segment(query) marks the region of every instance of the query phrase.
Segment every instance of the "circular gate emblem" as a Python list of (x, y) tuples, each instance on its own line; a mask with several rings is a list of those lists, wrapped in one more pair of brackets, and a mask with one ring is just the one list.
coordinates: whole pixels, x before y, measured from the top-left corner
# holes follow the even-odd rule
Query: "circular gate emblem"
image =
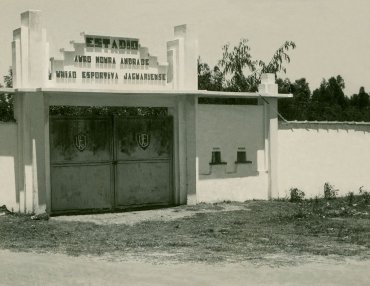
[(75, 147), (81, 152), (85, 150), (87, 146), (87, 135), (84, 133), (80, 133), (75, 136)]

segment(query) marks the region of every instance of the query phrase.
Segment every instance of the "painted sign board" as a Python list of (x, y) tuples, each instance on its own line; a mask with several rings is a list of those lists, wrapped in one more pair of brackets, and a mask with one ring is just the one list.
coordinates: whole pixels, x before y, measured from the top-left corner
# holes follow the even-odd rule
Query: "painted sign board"
[(82, 34), (84, 39), (82, 43), (71, 42), (73, 49), (69, 50), (62, 49), (63, 59), (50, 58), (50, 62), (49, 87), (60, 87), (98, 89), (146, 90), (169, 89), (167, 82), (167, 73), (168, 67), (167, 63), (162, 64), (158, 63), (157, 57), (150, 55), (147, 48), (140, 45), (139, 39), (118, 37)]

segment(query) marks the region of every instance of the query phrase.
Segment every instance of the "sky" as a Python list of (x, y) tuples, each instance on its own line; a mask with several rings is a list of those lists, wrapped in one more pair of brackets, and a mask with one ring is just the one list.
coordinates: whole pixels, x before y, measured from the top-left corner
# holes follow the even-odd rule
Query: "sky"
[(213, 66), (221, 59), (223, 44), (237, 45), (241, 38), (248, 38), (253, 58), (268, 61), (276, 50), (286, 40), (294, 41), (298, 47), (290, 53), (291, 63), (287, 64), (287, 73), (280, 76), (294, 80), (305, 77), (313, 90), (318, 87), (323, 78), (328, 78), (339, 74), (344, 78), (346, 86), (345, 93), (349, 95), (357, 93), (360, 87), (364, 86), (366, 91), (370, 91), (370, 0), (218, 0), (6, 0), (0, 0), (0, 76), (5, 75), (11, 63), (11, 51), (12, 31), (20, 26), (20, 13), (30, 9), (42, 10), (44, 25), (50, 45), (50, 56), (58, 56), (59, 49), (69, 47), (70, 40), (81, 40), (80, 32), (126, 37), (138, 37), (142, 45), (148, 47), (151, 54), (158, 56), (160, 61), (166, 61), (166, 41), (173, 39), (173, 26), (187, 23), (196, 29), (199, 41), (199, 55), (203, 61)]

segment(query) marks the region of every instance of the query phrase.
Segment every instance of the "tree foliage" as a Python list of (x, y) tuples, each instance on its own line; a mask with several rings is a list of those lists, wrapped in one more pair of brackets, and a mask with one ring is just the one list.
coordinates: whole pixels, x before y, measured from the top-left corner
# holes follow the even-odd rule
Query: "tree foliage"
[(288, 79), (283, 80), (284, 79), (279, 78), (275, 81), (278, 85), (278, 89), (279, 93), (292, 93), (294, 98), (289, 98), (279, 99), (279, 103), (278, 108), (279, 108), (279, 112), (285, 119), (290, 120), (307, 120), (308, 115), (308, 111), (310, 104), (311, 91), (310, 90), (309, 85), (305, 78), (298, 79), (293, 83)]
[(222, 49), (222, 58), (212, 71), (207, 64), (198, 61), (198, 69), (199, 89), (253, 92), (258, 91), (258, 86), (262, 73), (270, 73), (287, 72), (284, 64), (290, 62), (290, 58), (288, 54), (289, 50), (296, 48), (295, 42), (287, 41), (277, 50), (276, 50), (271, 59), (267, 62), (260, 60), (253, 59), (250, 46), (247, 39), (241, 39), (238, 45), (230, 48), (230, 44), (225, 44)]
[(348, 97), (344, 94), (345, 83), (342, 77), (339, 75), (335, 77), (331, 77), (327, 80), (323, 79), (319, 87), (311, 93), (308, 84), (304, 78), (297, 80), (292, 84), (289, 79), (282, 80), (278, 78), (277, 82), (280, 93), (293, 93), (293, 98), (279, 100), (279, 111), (282, 116), (288, 120), (329, 121), (370, 121), (370, 108), (369, 95), (362, 86), (358, 93)]
[(4, 81), (6, 89), (7, 88), (12, 88), (13, 86), (13, 74), (12, 69), (9, 69), (8, 72), (8, 74), (4, 76)]
[[(279, 93), (292, 93), (294, 98), (279, 99), (279, 113), (285, 118), (289, 120), (330, 121), (370, 121), (370, 102), (369, 95), (362, 86), (357, 94), (347, 97), (344, 92), (345, 84), (344, 79), (340, 75), (327, 79), (323, 79), (319, 87), (311, 92), (309, 84), (304, 77), (293, 82), (288, 79), (276, 78), (278, 86)], [(275, 73), (275, 77), (278, 72), (286, 73), (286, 64), (290, 63), (290, 59), (289, 52), (296, 47), (295, 43), (290, 41), (284, 42), (275, 52), (269, 61), (255, 60), (252, 56), (248, 40), (242, 39), (239, 44), (233, 47), (228, 44), (224, 45), (222, 52), (222, 58), (212, 70), (208, 64), (198, 60), (198, 88), (204, 90), (235, 91), (258, 92), (258, 86), (262, 73)], [(237, 99), (222, 99), (222, 104), (245, 104), (247, 100)], [(220, 103), (220, 100), (202, 98), (199, 103)]]
[[(0, 91), (0, 121), (4, 121), (6, 122), (11, 121), (15, 121), (14, 116), (14, 99), (12, 94), (6, 93), (1, 93)], [(10, 69), (9, 68), (8, 75), (4, 76), (4, 81), (6, 89), (7, 88), (12, 88), (13, 85), (12, 80), (12, 70)], [(0, 83), (0, 88), (3, 87)]]
[(219, 67), (215, 66), (212, 71), (208, 64), (202, 62), (200, 56), (198, 59), (198, 89), (202, 90), (217, 91), (221, 90), (223, 89), (224, 79), (223, 75)]
[(290, 64), (290, 58), (288, 52), (291, 49), (295, 49), (296, 45), (294, 42), (290, 41), (285, 41), (281, 47), (275, 52), (272, 58), (267, 64), (264, 62), (260, 60), (259, 62), (259, 66), (262, 67), (260, 73), (276, 73), (281, 71), (285, 73), (286, 73), (286, 69), (284, 65), (285, 62)]

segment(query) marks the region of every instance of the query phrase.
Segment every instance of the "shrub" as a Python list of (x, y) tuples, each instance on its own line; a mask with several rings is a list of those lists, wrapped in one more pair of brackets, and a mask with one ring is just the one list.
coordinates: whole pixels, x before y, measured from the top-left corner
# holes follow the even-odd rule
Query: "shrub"
[(303, 200), (305, 196), (305, 193), (301, 190), (297, 188), (292, 188), (289, 190), (290, 194), (290, 202), (299, 202)]
[(320, 208), (320, 203), (319, 198), (320, 197), (316, 196), (312, 199), (311, 197), (310, 201), (312, 205), (312, 212), (314, 213), (318, 212)]
[(335, 199), (337, 196), (338, 190), (333, 188), (335, 187), (334, 186), (329, 184), (327, 181), (324, 185), (324, 198), (329, 200), (331, 199)]
[(359, 192), (362, 197), (364, 202), (366, 203), (370, 203), (370, 192), (369, 192), (365, 190), (364, 189), (362, 185), (359, 189)]
[(348, 201), (349, 204), (352, 204), (354, 201), (355, 197), (354, 192), (349, 192), (346, 197)]

